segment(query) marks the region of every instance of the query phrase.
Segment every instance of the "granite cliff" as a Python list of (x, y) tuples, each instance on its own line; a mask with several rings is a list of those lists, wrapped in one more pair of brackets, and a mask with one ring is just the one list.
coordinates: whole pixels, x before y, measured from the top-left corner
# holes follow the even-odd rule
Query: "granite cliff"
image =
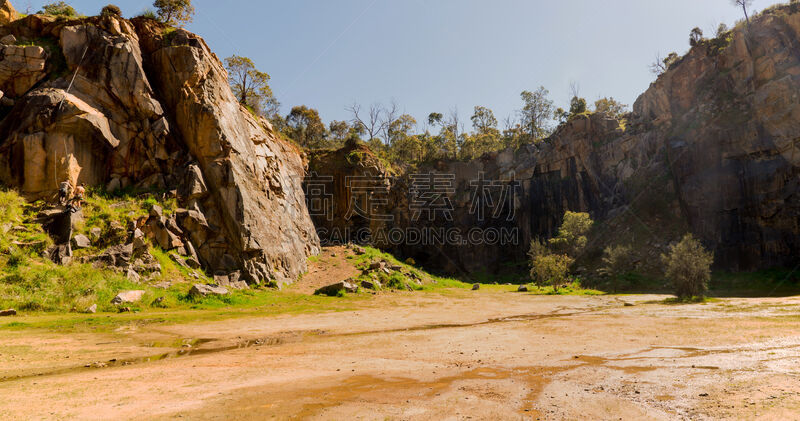
[[(794, 4), (765, 11), (748, 26), (742, 25), (716, 39), (702, 41), (663, 74), (641, 95), (623, 122), (602, 114), (579, 115), (562, 125), (545, 142), (488, 154), (471, 162), (441, 161), (424, 165), (414, 172), (443, 177), (452, 188), (445, 196), (453, 209), (449, 217), (414, 218), (407, 205), (415, 198), (410, 174), (387, 178), (393, 199), (378, 213), (393, 216), (390, 227), (448, 227), (465, 233), (474, 228), (504, 228), (517, 234), (516, 240), (503, 245), (476, 241), (445, 243), (433, 247), (394, 243), (383, 246), (426, 265), (452, 273), (499, 272), (510, 264), (524, 263), (528, 244), (533, 237), (552, 237), (565, 210), (589, 212), (598, 222), (583, 264), (598, 260), (603, 245), (626, 243), (636, 245), (641, 265), (657, 265), (659, 253), (689, 230), (715, 252), (718, 269), (743, 270), (796, 265), (800, 259), (800, 7)], [(312, 160), (311, 170), (323, 175), (331, 167), (337, 181), (342, 175), (375, 174), (386, 172), (373, 164), (336, 166)], [(480, 215), (475, 210), (476, 179), (504, 185), (490, 192), (492, 208)], [(334, 201), (340, 209), (348, 206), (349, 199), (337, 194)], [(343, 190), (340, 180), (332, 192)]]
[[(32, 15), (0, 25), (0, 89), (3, 93), (0, 127), (0, 182), (18, 189), (29, 200), (52, 197), (61, 181), (70, 180), (112, 192), (131, 188), (154, 189), (177, 197), (182, 208), (169, 220), (162, 218), (154, 224), (131, 227), (131, 232), (142, 228), (152, 239), (165, 238), (161, 247), (178, 249), (197, 258), (210, 272), (236, 273), (249, 282), (289, 283), (306, 270), (306, 256), (318, 252), (319, 241), (307, 212), (301, 183), (305, 169), (301, 150), (275, 136), (269, 123), (258, 118), (239, 105), (229, 89), (225, 68), (202, 39), (181, 29), (174, 30), (149, 19), (127, 20), (113, 16), (73, 19)], [(2, 9), (14, 12), (7, 1)]]

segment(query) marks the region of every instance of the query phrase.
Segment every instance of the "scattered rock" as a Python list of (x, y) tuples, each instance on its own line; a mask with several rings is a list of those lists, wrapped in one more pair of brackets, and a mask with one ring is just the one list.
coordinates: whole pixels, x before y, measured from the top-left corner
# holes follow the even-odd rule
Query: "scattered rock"
[(394, 264), (387, 267), (392, 271), (398, 271), (402, 270), (402, 266)]
[(129, 291), (123, 291), (119, 293), (113, 298), (111, 302), (112, 304), (133, 303), (139, 302), (142, 298), (146, 292), (143, 290), (131, 290)]
[(226, 288), (221, 286), (214, 285), (200, 284), (195, 284), (189, 292), (189, 295), (195, 297), (220, 296), (228, 295), (230, 291)]
[(91, 314), (95, 314), (97, 311), (97, 304), (93, 304), (84, 311), (84, 313)]
[(197, 269), (201, 266), (199, 262), (193, 257), (188, 257), (185, 261), (186, 265), (192, 269)]
[(520, 292), (528, 292), (529, 290), (528, 286), (526, 285), (520, 285), (517, 291)]
[(4, 310), (0, 311), (0, 317), (16, 316), (17, 314), (16, 310), (12, 309), (7, 309), (9, 310)]
[(479, 290), (480, 288), (480, 284), (473, 284), (472, 289), (474, 291)]
[(366, 254), (366, 250), (362, 247), (358, 246), (354, 246), (353, 249), (354, 253), (357, 255), (362, 255)]
[(357, 292), (358, 288), (355, 284), (350, 282), (350, 280), (339, 282), (321, 288), (315, 291), (314, 295), (322, 295), (335, 296), (341, 291), (349, 293), (353, 293)]
[(118, 313), (121, 313), (132, 312), (132, 309), (129, 307), (121, 307), (119, 308), (118, 309)]
[(167, 281), (162, 281), (151, 286), (154, 288), (166, 290), (170, 288), (171, 286), (171, 282)]
[(373, 280), (371, 281), (365, 280), (360, 283), (363, 288), (371, 290), (377, 290), (381, 288), (381, 285), (379, 281)]
[(626, 306), (624, 307), (635, 306), (635, 304), (627, 302), (623, 302), (625, 303), (622, 305)]
[(102, 229), (97, 227), (90, 229), (90, 235), (91, 237), (93, 242), (98, 242), (100, 239), (102, 235)]
[(130, 281), (134, 283), (140, 283), (141, 279), (140, 275), (134, 270), (130, 268), (128, 268), (126, 274), (126, 278)]

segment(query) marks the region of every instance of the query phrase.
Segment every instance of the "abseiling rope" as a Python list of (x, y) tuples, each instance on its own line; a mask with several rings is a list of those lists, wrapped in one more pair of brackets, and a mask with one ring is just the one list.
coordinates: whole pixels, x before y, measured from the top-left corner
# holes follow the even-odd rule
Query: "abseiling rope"
[[(57, 108), (57, 112), (60, 111), (62, 105), (65, 99), (67, 94), (70, 92), (83, 61), (88, 50), (88, 38), (87, 40), (87, 44), (85, 48), (75, 72), (72, 77), (64, 96), (62, 98)], [(57, 175), (57, 151), (56, 153), (56, 158), (54, 162), (54, 182), (57, 188), (60, 188)], [(67, 153), (67, 147), (65, 139), (62, 139), (65, 153), (64, 159), (66, 159)]]

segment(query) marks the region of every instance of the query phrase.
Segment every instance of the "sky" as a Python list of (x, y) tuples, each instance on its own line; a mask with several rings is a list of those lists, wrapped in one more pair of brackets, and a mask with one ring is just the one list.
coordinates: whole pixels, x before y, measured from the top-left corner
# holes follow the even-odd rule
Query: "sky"
[[(221, 59), (234, 54), (250, 57), (259, 69), (272, 75), (271, 86), (286, 115), (293, 106), (302, 104), (318, 109), (324, 121), (351, 119), (346, 108), (355, 102), (364, 105), (393, 102), (421, 123), (432, 112), (447, 113), (456, 108), (465, 120), (477, 104), (491, 108), (500, 121), (521, 107), (520, 92), (544, 86), (557, 106), (568, 107), (571, 82), (589, 102), (609, 95), (630, 106), (655, 78), (648, 68), (658, 54), (688, 51), (689, 32), (696, 26), (712, 37), (720, 23), (731, 25), (743, 17), (741, 9), (732, 6), (730, 0), (548, 0), (192, 0), (197, 13), (187, 29), (202, 36)], [(68, 0), (81, 14), (94, 15), (111, 0)], [(150, 7), (151, 1), (113, 0), (129, 18)], [(11, 0), (19, 11), (37, 11), (46, 0)], [(752, 9), (757, 12), (777, 2), (773, 0), (755, 0)]]

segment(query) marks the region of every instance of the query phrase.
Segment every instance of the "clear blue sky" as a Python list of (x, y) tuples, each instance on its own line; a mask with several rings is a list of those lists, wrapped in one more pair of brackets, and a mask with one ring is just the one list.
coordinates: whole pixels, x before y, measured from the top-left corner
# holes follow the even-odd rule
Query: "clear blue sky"
[[(286, 114), (292, 105), (304, 104), (318, 109), (323, 120), (350, 119), (344, 108), (355, 101), (365, 105), (394, 99), (402, 109), (422, 122), (431, 111), (446, 113), (456, 106), (464, 119), (469, 117), (475, 104), (491, 107), (500, 121), (520, 107), (519, 92), (545, 86), (559, 107), (568, 104), (570, 81), (578, 82), (581, 95), (592, 102), (600, 96), (613, 96), (630, 106), (655, 78), (647, 69), (657, 53), (688, 51), (689, 31), (697, 25), (712, 36), (721, 21), (731, 25), (743, 15), (726, 0), (546, 0), (217, 0), (193, 0), (198, 15), (186, 28), (201, 35), (221, 58), (234, 54), (251, 57), (259, 68), (272, 76), (271, 85)], [(68, 0), (81, 14), (95, 14), (111, 0)], [(115, 0), (127, 18), (147, 8), (152, 1)], [(38, 10), (45, 0), (11, 0), (18, 10)], [(760, 10), (777, 2), (773, 0), (755, 0), (753, 10)]]

